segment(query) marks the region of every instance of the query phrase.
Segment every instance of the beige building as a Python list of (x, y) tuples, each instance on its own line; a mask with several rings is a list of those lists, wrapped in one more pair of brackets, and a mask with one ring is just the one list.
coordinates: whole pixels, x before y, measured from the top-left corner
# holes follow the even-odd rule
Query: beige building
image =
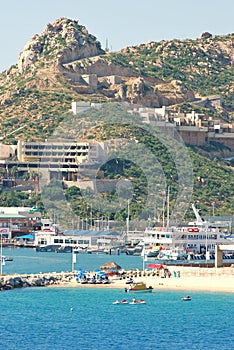
[(2, 161), (13, 157), (16, 153), (17, 146), (12, 145), (8, 145), (0, 144), (0, 161)]
[(105, 143), (93, 142), (60, 141), (36, 142), (31, 142), (19, 140), (18, 142), (17, 153), (18, 160), (21, 162), (39, 162), (62, 163), (74, 163), (78, 165), (85, 163), (90, 163), (103, 161), (107, 155), (107, 146)]
[(107, 143), (97, 142), (94, 141), (90, 142), (62, 141), (32, 142), (20, 140), (18, 142), (17, 152), (18, 160), (22, 165), (18, 165), (21, 171), (22, 166), (26, 164), (30, 165), (30, 170), (34, 167), (36, 171), (40, 171), (44, 168), (49, 170), (50, 178), (62, 178), (68, 181), (76, 181), (78, 177), (78, 172), (79, 174), (86, 165), (94, 166), (103, 162), (108, 158), (108, 147)]

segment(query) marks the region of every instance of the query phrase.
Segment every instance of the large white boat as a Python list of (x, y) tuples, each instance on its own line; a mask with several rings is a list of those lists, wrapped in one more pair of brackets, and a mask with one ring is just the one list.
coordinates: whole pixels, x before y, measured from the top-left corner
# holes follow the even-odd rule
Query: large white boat
[(228, 241), (223, 233), (217, 228), (212, 226), (209, 222), (203, 221), (193, 203), (192, 207), (196, 218), (196, 222), (190, 222), (187, 226), (177, 227), (148, 227), (145, 231), (145, 236), (143, 240), (144, 244), (144, 248), (141, 255), (145, 258), (150, 257), (166, 260), (183, 260), (190, 257), (190, 254), (207, 254), (208, 259), (208, 255), (214, 253), (216, 244), (220, 244), (224, 243), (228, 245)]

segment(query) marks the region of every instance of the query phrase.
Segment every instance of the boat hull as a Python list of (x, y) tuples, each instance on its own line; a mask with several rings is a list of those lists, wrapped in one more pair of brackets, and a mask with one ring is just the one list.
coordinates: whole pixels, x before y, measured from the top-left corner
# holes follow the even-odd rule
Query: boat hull
[(136, 289), (133, 289), (125, 288), (125, 292), (133, 293), (137, 292), (137, 293), (141, 292), (140, 293), (144, 292), (151, 293), (153, 290), (153, 288), (141, 289), (142, 290), (138, 289), (140, 290)]

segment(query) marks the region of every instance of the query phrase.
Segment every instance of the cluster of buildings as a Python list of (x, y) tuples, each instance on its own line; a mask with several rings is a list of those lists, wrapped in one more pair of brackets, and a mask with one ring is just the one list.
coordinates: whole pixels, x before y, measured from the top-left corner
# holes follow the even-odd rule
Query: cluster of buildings
[[(212, 141), (220, 143), (234, 151), (234, 123), (230, 123), (222, 121), (211, 116), (207, 117), (206, 115), (192, 111), (191, 113), (173, 112), (170, 107), (163, 106), (160, 108), (154, 108), (142, 107), (131, 105), (130, 113), (138, 113), (144, 123), (154, 125), (160, 128), (171, 128), (171, 132), (178, 132), (182, 138), (185, 144), (200, 146)], [(72, 113), (76, 115), (91, 108), (101, 108), (102, 104), (83, 102), (72, 102)], [(202, 106), (206, 107), (207, 105), (215, 107), (220, 107), (221, 103), (221, 100), (219, 96), (215, 96), (206, 99), (197, 101), (196, 103)]]
[(168, 107), (163, 106), (162, 108), (157, 108), (137, 107), (133, 109), (133, 112), (137, 113), (141, 116), (144, 123), (152, 124), (160, 128), (171, 128), (172, 135), (176, 131), (179, 133), (185, 144), (197, 146), (201, 146), (213, 141), (221, 144), (227, 147), (232, 151), (234, 151), (234, 123), (222, 122), (218, 119), (216, 119), (212, 116), (208, 117), (203, 114), (193, 111), (190, 113), (174, 112)]
[(4, 238), (8, 240), (14, 239), (16, 237), (28, 234), (35, 230), (53, 232), (51, 231), (56, 231), (56, 225), (55, 227), (50, 219), (42, 219), (40, 210), (35, 210), (29, 207), (0, 207), (0, 235)]
[(53, 223), (52, 219), (46, 219), (41, 217), (41, 212), (37, 208), (23, 207), (0, 207), (0, 238), (1, 244), (8, 246), (31, 247), (46, 246), (50, 249), (68, 246), (72, 246), (81, 252), (104, 252), (110, 254), (109, 249), (124, 244), (121, 234), (112, 230), (107, 229), (86, 229), (72, 230), (63, 232), (59, 232), (58, 224)]
[[(110, 148), (117, 147), (117, 141), (107, 141), (99, 142), (92, 140), (77, 140), (73, 139), (63, 140), (49, 140), (42, 142), (33, 142), (19, 139), (17, 145), (8, 145), (0, 144), (0, 167), (9, 172), (13, 167), (17, 167), (17, 177), (22, 178), (25, 172), (33, 172), (41, 173), (45, 168), (49, 175), (49, 179), (56, 178), (64, 181), (79, 182), (80, 187), (84, 185), (84, 180), (85, 169), (88, 165), (95, 173), (98, 165), (106, 162)], [(151, 108), (129, 105), (129, 112), (138, 114), (144, 123), (154, 125), (160, 128), (169, 128), (172, 134), (179, 133), (185, 144), (201, 146), (211, 141), (216, 141), (226, 146), (232, 151), (234, 151), (234, 124), (223, 123), (211, 117), (207, 118), (205, 115), (194, 112), (188, 113), (176, 113), (172, 111), (164, 106), (160, 108)], [(85, 111), (91, 108), (100, 109), (102, 104), (83, 102), (72, 102), (71, 112), (75, 115)], [(0, 184), (8, 181), (0, 174)], [(92, 188), (93, 184), (87, 185)]]

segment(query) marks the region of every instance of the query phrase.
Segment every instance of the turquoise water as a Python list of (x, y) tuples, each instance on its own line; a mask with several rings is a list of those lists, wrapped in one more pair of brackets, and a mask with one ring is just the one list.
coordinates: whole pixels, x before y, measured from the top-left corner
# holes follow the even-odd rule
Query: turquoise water
[[(189, 293), (179, 291), (152, 291), (154, 293), (137, 295), (146, 299), (146, 304), (132, 305), (113, 305), (114, 300), (126, 298), (131, 299), (122, 289), (76, 288), (51, 288), (27, 288), (0, 292), (0, 344), (2, 349), (11, 350), (22, 349), (27, 350), (36, 349), (45, 350), (54, 349), (58, 350), (75, 349), (99, 349), (103, 350), (122, 349), (141, 349), (184, 350), (193, 349), (200, 350), (209, 349), (230, 350), (234, 348), (234, 293), (203, 293), (189, 292), (193, 300), (185, 303), (180, 298)], [(29, 249), (20, 249), (10, 250), (6, 249), (5, 255), (14, 257), (14, 261), (4, 266), (4, 273), (7, 269), (19, 272), (56, 271), (69, 270), (71, 265), (71, 254), (39, 253)], [(79, 258), (78, 265), (88, 269), (96, 268), (108, 260), (114, 260), (124, 268), (128, 268), (135, 264), (141, 267), (141, 259), (137, 257), (131, 257), (123, 255), (110, 257), (97, 255), (85, 255)]]
[(143, 294), (147, 304), (139, 305), (115, 305), (111, 303), (117, 299), (126, 298), (126, 294), (120, 289), (76, 288), (26, 288), (21, 290), (5, 291), (0, 293), (0, 314), (1, 322), (0, 329), (2, 349), (10, 350), (19, 349), (96, 349), (178, 349), (182, 350), (195, 349), (216, 349), (223, 350), (234, 348), (233, 318), (234, 294), (228, 294), (190, 293), (193, 301), (187, 302), (181, 301), (182, 292), (177, 292), (156, 291), (148, 295)]
[[(11, 273), (28, 273), (51, 272), (71, 271), (72, 267), (72, 257), (70, 253), (37, 252), (33, 249), (27, 248), (8, 248), (3, 250), (3, 255), (14, 258), (12, 262), (6, 262), (6, 264), (3, 268), (3, 272), (8, 274)], [(93, 271), (98, 268), (107, 261), (113, 261), (125, 269), (142, 268), (142, 259), (138, 256), (128, 256), (125, 254), (118, 255), (88, 254), (77, 254), (77, 261), (75, 265), (75, 269), (82, 268)]]

